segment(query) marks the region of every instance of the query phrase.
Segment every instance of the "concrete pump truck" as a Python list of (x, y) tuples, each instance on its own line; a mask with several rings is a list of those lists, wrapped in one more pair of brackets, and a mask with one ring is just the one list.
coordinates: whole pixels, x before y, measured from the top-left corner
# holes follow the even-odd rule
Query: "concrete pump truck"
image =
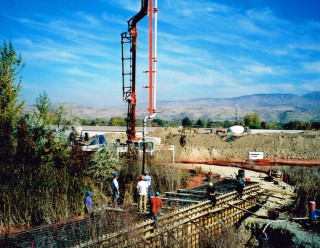
[[(122, 78), (123, 100), (127, 102), (128, 106), (127, 115), (127, 136), (128, 154), (134, 154), (136, 149), (140, 150), (142, 144), (143, 154), (143, 158), (142, 173), (144, 173), (145, 156), (146, 152), (146, 147), (154, 146), (153, 142), (147, 142), (146, 135), (146, 121), (155, 117), (156, 113), (156, 74), (157, 34), (157, 0), (141, 0), (141, 8), (139, 12), (127, 21), (129, 29), (121, 34), (122, 54)], [(136, 72), (137, 50), (137, 38), (138, 34), (137, 25), (146, 15), (149, 15), (149, 69), (146, 71), (149, 75), (149, 85), (144, 87), (145, 88), (149, 89), (149, 104), (148, 113), (143, 122), (143, 138), (142, 140), (136, 136), (136, 107), (137, 103), (136, 86)], [(154, 26), (153, 23), (153, 15), (154, 17)], [(129, 45), (129, 49), (125, 48)]]

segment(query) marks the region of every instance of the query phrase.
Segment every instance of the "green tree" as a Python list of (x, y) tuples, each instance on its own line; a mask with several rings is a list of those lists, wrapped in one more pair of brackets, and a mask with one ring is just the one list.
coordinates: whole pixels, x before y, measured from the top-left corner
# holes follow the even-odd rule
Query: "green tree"
[(108, 186), (108, 179), (111, 179), (114, 172), (116, 171), (120, 171), (120, 170), (124, 165), (124, 161), (118, 158), (116, 152), (112, 150), (111, 150), (107, 147), (105, 147), (105, 148), (99, 151), (95, 152), (92, 156), (90, 160), (89, 166), (86, 170), (87, 175), (99, 186), (101, 191), (108, 191), (109, 187)]
[(285, 124), (284, 125), (284, 129), (289, 130), (300, 130), (304, 129), (303, 126), (302, 122), (300, 121), (291, 121)]
[(68, 110), (66, 106), (67, 105), (61, 104), (59, 105), (58, 105), (54, 111), (55, 115), (55, 122), (54, 122), (58, 127), (58, 129), (60, 129), (60, 125), (67, 124), (64, 122), (68, 112)]
[(209, 127), (213, 127), (214, 123), (211, 119), (208, 119), (207, 121), (207, 125), (205, 126)]
[[(23, 110), (23, 104), (25, 103), (19, 101), (19, 93), (21, 88), (21, 84), (22, 78), (18, 76), (24, 67), (24, 65), (22, 62), (22, 56), (16, 52), (10, 40), (8, 44), (5, 40), (2, 48), (0, 45), (0, 148), (0, 161), (6, 163), (12, 161), (15, 151), (15, 138), (14, 133), (20, 116)], [(17, 76), (19, 78), (17, 81)]]
[(246, 114), (244, 117), (244, 122), (245, 126), (248, 126), (250, 128), (257, 129), (261, 129), (261, 123), (259, 117), (256, 113), (251, 113), (253, 114)]
[(111, 117), (109, 121), (108, 125), (113, 126), (126, 126), (126, 122), (124, 118), (118, 117)]
[(60, 134), (50, 130), (50, 127), (39, 122), (34, 115), (27, 114), (20, 119), (17, 131), (17, 155), (15, 170), (10, 182), (6, 182), (1, 191), (6, 193), (10, 192), (9, 196), (4, 203), (6, 208), (11, 208), (11, 217), (14, 216), (14, 220), (33, 225), (44, 224), (63, 219), (67, 216), (72, 216), (80, 213), (82, 209), (82, 201), (78, 198), (85, 190), (88, 179), (84, 172), (86, 163), (79, 155), (76, 151), (72, 150), (66, 139), (61, 138)]
[(156, 118), (158, 119), (153, 119), (152, 122), (152, 126), (157, 127), (157, 126), (161, 127), (165, 126), (165, 122), (163, 120)]
[(44, 92), (39, 95), (36, 99), (36, 110), (34, 113), (34, 115), (37, 121), (42, 124), (47, 125), (49, 124), (49, 113), (51, 109), (51, 100), (45, 90)]
[(311, 128), (317, 130), (319, 130), (320, 128), (320, 122), (312, 122), (311, 124)]
[(204, 127), (204, 123), (200, 118), (196, 123), (195, 125), (198, 127), (203, 128)]
[(305, 125), (305, 130), (311, 130), (312, 129), (312, 125), (311, 122), (306, 122)]
[(192, 121), (187, 117), (185, 117), (182, 121), (182, 126), (185, 127), (191, 127), (192, 125)]
[(232, 126), (233, 124), (233, 122), (229, 120), (225, 120), (222, 124), (222, 125), (224, 128), (228, 128)]
[(262, 121), (260, 125), (262, 129), (267, 129), (267, 123), (264, 121)]
[(270, 129), (274, 130), (277, 129), (277, 123), (275, 122), (270, 122), (267, 124), (267, 128)]

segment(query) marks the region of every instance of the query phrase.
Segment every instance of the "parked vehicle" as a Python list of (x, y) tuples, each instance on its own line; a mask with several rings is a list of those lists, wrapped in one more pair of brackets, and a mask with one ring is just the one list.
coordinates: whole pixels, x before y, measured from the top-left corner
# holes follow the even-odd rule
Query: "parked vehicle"
[(93, 139), (89, 145), (86, 145), (82, 146), (82, 151), (90, 152), (97, 151), (101, 150), (107, 143), (107, 141), (104, 135), (98, 135)]

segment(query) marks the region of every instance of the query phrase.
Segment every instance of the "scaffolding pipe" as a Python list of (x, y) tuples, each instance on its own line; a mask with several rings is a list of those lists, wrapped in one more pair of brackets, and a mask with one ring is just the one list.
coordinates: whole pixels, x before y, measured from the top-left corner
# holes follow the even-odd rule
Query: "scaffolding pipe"
[(262, 232), (265, 236), (265, 238), (268, 238), (266, 233), (265, 232), (269, 225), (273, 224), (271, 223), (284, 222), (288, 220), (276, 220), (268, 222), (262, 231)]

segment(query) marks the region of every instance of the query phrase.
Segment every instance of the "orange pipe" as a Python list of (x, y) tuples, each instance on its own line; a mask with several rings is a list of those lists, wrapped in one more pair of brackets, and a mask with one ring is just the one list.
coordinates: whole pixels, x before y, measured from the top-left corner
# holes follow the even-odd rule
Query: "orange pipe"
[(153, 15), (153, 9), (152, 0), (150, 0), (149, 3), (149, 115), (153, 114), (153, 21), (152, 23)]

